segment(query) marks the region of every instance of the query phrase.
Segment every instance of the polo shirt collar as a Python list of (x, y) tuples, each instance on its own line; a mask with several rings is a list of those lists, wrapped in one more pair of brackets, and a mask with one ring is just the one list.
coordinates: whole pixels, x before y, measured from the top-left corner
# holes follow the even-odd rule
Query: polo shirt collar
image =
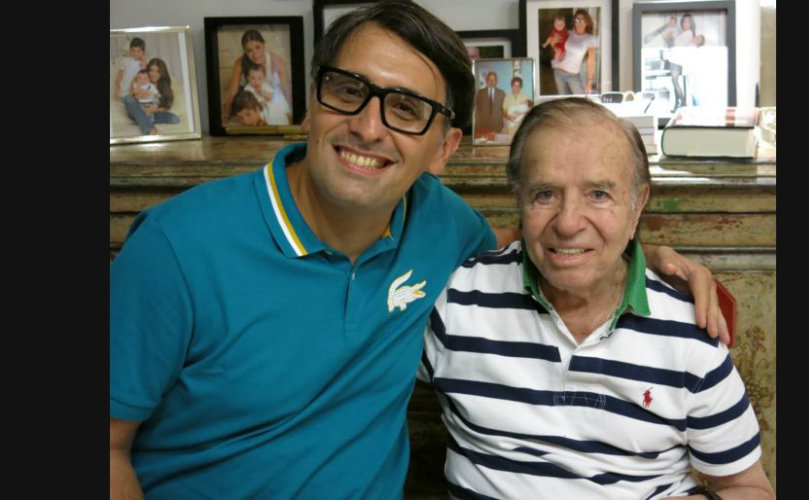
[[(628, 272), (622, 302), (618, 307), (609, 326), (609, 331), (614, 330), (618, 320), (625, 312), (630, 312), (647, 317), (650, 313), (646, 291), (646, 280), (645, 276), (646, 260), (639, 242), (636, 238), (630, 242), (625, 253), (630, 259)], [(547, 310), (553, 310), (552, 305), (546, 300), (539, 287), (540, 272), (529, 258), (524, 239), (522, 243), (522, 271), (523, 283), (525, 287), (539, 304)]]
[[(319, 251), (330, 250), (314, 233), (305, 221), (293, 198), (286, 173), (287, 164), (302, 160), (306, 153), (306, 143), (296, 143), (284, 147), (275, 154), (273, 161), (262, 169), (263, 186), (260, 192), (269, 205), (268, 222), (274, 238), (286, 256), (290, 258), (302, 257)], [(407, 193), (397, 205), (389, 225), (377, 241), (362, 257), (367, 257), (397, 246), (403, 232), (407, 211)]]

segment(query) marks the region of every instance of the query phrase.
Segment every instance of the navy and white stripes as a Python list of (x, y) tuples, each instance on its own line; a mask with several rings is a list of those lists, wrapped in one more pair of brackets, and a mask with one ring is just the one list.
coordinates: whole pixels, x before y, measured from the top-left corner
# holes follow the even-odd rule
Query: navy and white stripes
[(746, 469), (760, 457), (758, 425), (741, 381), (726, 348), (695, 326), (693, 303), (647, 270), (643, 284), (651, 313), (648, 317), (625, 312), (610, 335), (592, 335), (579, 345), (572, 341), (557, 313), (544, 309), (523, 285), (521, 245), (517, 241), (506, 248), (471, 259), (458, 269), (437, 301), (425, 337), (425, 350), (419, 377), (435, 385), (453, 442), (448, 446), (446, 471), (452, 497), (465, 499), (546, 498), (629, 498), (654, 499), (687, 493), (696, 483), (689, 475), (689, 464), (710, 475), (729, 475)]

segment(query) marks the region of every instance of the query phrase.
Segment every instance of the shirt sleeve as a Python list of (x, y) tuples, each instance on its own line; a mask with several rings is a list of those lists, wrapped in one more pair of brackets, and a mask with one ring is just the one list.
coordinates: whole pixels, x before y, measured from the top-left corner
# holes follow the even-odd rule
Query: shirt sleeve
[(446, 336), (443, 317), (445, 310), (447, 294), (445, 287), (432, 310), (424, 332), (424, 347), (421, 362), (417, 374), (417, 378), (422, 381), (431, 384), (436, 368), (445, 349), (444, 344)]
[(691, 463), (698, 471), (715, 476), (725, 476), (741, 472), (755, 463), (761, 455), (759, 426), (752, 406), (749, 401), (743, 381), (733, 363), (727, 348), (724, 344), (719, 343), (715, 356), (708, 371), (692, 396), (687, 423), (688, 444)]
[(177, 378), (183, 365), (192, 330), (192, 305), (182, 270), (168, 239), (156, 223), (141, 215), (134, 222), (122, 250), (112, 263), (110, 270), (110, 417), (138, 421), (147, 419), (158, 405), (163, 395)]

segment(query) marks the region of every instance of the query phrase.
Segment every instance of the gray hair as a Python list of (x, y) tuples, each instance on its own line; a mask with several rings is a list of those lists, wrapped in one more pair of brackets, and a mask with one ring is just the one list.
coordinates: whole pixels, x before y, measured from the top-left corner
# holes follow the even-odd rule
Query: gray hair
[(508, 180), (516, 193), (520, 185), (524, 151), (529, 137), (534, 130), (544, 126), (570, 128), (580, 127), (582, 123), (597, 121), (606, 124), (612, 124), (626, 139), (633, 158), (633, 181), (632, 200), (634, 205), (639, 198), (642, 186), (651, 184), (651, 180), (647, 155), (643, 141), (637, 129), (631, 123), (616, 116), (604, 106), (585, 98), (577, 97), (548, 100), (532, 108), (522, 122), (512, 140), (507, 167)]

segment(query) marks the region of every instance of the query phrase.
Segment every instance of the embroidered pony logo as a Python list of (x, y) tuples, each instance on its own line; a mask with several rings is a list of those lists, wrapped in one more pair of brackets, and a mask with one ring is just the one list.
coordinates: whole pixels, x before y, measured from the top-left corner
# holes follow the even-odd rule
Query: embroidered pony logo
[(392, 312), (397, 306), (402, 312), (407, 308), (407, 304), (424, 297), (425, 293), (420, 290), (426, 285), (426, 280), (413, 285), (403, 285), (410, 277), (413, 273), (412, 269), (407, 272), (393, 281), (389, 288), (387, 303), (389, 312)]
[(651, 386), (650, 388), (646, 390), (643, 394), (643, 407), (648, 408), (653, 400), (651, 393)]

